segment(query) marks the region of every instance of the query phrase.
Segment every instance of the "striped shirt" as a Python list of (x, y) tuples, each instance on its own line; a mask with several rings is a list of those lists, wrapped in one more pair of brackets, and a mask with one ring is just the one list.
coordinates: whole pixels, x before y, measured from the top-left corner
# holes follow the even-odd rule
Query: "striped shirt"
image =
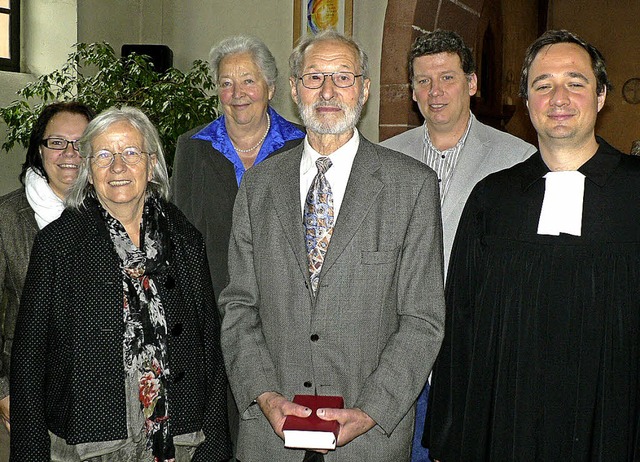
[(423, 161), (437, 173), (440, 189), (441, 204), (443, 202), (448, 190), (449, 184), (461, 150), (465, 143), (470, 130), (472, 121), (475, 117), (471, 114), (465, 132), (456, 145), (449, 149), (442, 151), (438, 150), (432, 143), (425, 123), (423, 147)]

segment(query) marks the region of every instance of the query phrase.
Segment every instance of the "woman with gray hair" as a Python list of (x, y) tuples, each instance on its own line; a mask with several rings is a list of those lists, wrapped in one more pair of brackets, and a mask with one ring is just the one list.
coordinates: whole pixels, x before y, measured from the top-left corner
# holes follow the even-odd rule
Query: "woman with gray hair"
[(302, 142), (305, 134), (302, 128), (282, 118), (269, 104), (276, 90), (277, 69), (275, 59), (265, 44), (255, 36), (238, 35), (226, 38), (213, 47), (210, 53), (211, 72), (215, 83), (222, 115), (210, 124), (198, 127), (184, 134), (178, 138), (172, 178), (173, 186), (173, 200), (189, 219), (205, 236), (209, 261), (216, 297), (228, 282), (227, 263), (227, 254), (233, 206), (238, 187), (246, 170), (273, 155), (288, 150)]
[[(276, 89), (277, 69), (275, 59), (265, 44), (256, 37), (239, 35), (226, 38), (213, 47), (210, 54), (210, 63), (222, 115), (209, 124), (198, 127), (178, 137), (173, 170), (173, 201), (204, 236), (215, 295), (217, 297), (228, 282), (228, 248), (231, 229), (233, 207), (238, 188), (247, 169), (274, 155), (288, 150), (301, 143), (305, 135), (303, 128), (284, 119), (269, 105)], [(229, 417), (233, 439), (237, 435), (238, 413), (232, 397), (229, 393)]]
[(201, 235), (167, 199), (169, 192), (167, 169), (157, 131), (141, 110), (126, 107), (108, 109), (96, 117), (87, 127), (78, 145), (83, 159), (77, 179), (67, 197), (67, 207), (59, 219), (42, 230), (35, 239), (16, 327), (10, 383), (12, 394), (11, 460), (94, 461), (226, 461), (230, 456), (226, 406), (226, 379), (219, 343), (219, 323)]

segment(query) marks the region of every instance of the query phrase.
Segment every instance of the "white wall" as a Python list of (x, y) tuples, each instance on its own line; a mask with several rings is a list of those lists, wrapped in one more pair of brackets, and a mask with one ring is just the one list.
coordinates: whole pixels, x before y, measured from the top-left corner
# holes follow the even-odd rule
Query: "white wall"
[(189, 67), (194, 58), (208, 60), (209, 51), (213, 45), (228, 36), (241, 33), (254, 35), (263, 40), (275, 56), (279, 71), (276, 94), (272, 105), (284, 116), (290, 119), (294, 118), (295, 112), (290, 96), (288, 78), (288, 59), (293, 43), (293, 2), (288, 0), (253, 1), (239, 0), (234, 1), (206, 0), (183, 0), (179, 6), (173, 0), (165, 0), (165, 18), (163, 30), (165, 43), (172, 47), (176, 67), (184, 70)]
[[(23, 87), (37, 75), (50, 72), (59, 67), (66, 61), (67, 56), (72, 50), (72, 45), (77, 42), (77, 27), (76, 0), (30, 0), (22, 2), (21, 17), (22, 44), (21, 49), (21, 61), (22, 73), (0, 72), (0, 106), (5, 106), (17, 99), (16, 91)], [(18, 176), (25, 158), (26, 150), (20, 146), (7, 153), (0, 150), (0, 196), (20, 186)], [(6, 125), (0, 120), (0, 144), (6, 140)]]
[[(208, 59), (209, 51), (214, 44), (230, 35), (242, 33), (252, 34), (260, 38), (267, 44), (277, 60), (280, 73), (273, 105), (284, 117), (297, 120), (295, 105), (291, 102), (288, 78), (288, 59), (293, 43), (293, 0), (179, 0), (78, 0), (78, 40), (85, 42), (106, 40), (118, 51), (123, 43), (166, 44), (172, 49), (174, 56), (174, 66), (184, 71), (188, 69), (195, 59)], [(354, 36), (369, 54), (372, 72), (372, 91), (360, 127), (365, 136), (374, 141), (378, 140), (379, 69), (383, 24), (387, 0), (354, 0)]]
[(371, 92), (360, 126), (362, 133), (372, 142), (378, 142), (379, 107), (380, 103), (380, 71), (381, 55), (384, 21), (387, 4), (387, 0), (354, 0), (354, 25), (353, 29), (355, 39), (361, 44), (368, 54), (371, 78)]
[[(3, 195), (17, 188), (20, 184), (18, 180), (18, 176), (21, 170), (21, 166), (25, 159), (26, 151), (20, 146), (13, 149), (8, 153), (4, 151), (0, 151), (0, 195)], [(29, 74), (24, 74), (0, 71), (0, 106), (6, 106), (16, 99), (15, 92), (27, 84), (32, 78)], [(0, 145), (5, 142), (6, 136), (6, 125), (0, 117)]]
[[(273, 105), (282, 115), (291, 120), (298, 120), (295, 107), (291, 100), (288, 79), (288, 59), (293, 43), (293, 0), (39, 0), (23, 1), (23, 69), (34, 75), (50, 72), (62, 64), (76, 42), (108, 41), (118, 53), (124, 43), (167, 44), (174, 52), (174, 66), (186, 72), (196, 58), (207, 60), (210, 48), (221, 39), (233, 34), (248, 33), (258, 36), (268, 45), (277, 60), (280, 73)], [(384, 17), (388, 0), (354, 0), (354, 36), (369, 54), (372, 82), (370, 96), (359, 127), (364, 136), (374, 142), (378, 140), (379, 76), (380, 56)], [(24, 158), (24, 150), (15, 150), (9, 154), (0, 152), (0, 195), (18, 187), (17, 175)], [(9, 104), (15, 97), (15, 91), (33, 77), (28, 74), (8, 76), (0, 71), (0, 105)], [(0, 143), (4, 137), (4, 127), (0, 127)]]
[(67, 59), (68, 54), (72, 51), (72, 45), (78, 41), (77, 32), (77, 0), (31, 0), (22, 2), (22, 26), (23, 30), (22, 43), (22, 63), (23, 71), (36, 75), (48, 73), (61, 66)]

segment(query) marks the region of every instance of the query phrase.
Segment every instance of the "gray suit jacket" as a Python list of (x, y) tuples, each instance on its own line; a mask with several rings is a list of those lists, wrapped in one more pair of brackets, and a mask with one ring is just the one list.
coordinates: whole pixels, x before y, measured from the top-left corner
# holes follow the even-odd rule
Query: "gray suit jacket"
[(2, 329), (0, 337), (0, 399), (9, 394), (9, 382), (10, 360), (12, 345), (19, 306), (33, 242), (38, 229), (33, 210), (27, 200), (24, 188), (20, 188), (0, 198), (0, 302), (4, 304), (0, 309), (0, 325)]
[[(537, 151), (535, 147), (524, 141), (507, 133), (500, 131), (481, 123), (472, 114), (472, 124), (466, 141), (460, 153), (458, 160), (451, 178), (448, 191), (442, 206), (443, 236), (445, 263), (445, 274), (447, 269), (450, 255), (458, 224), (465, 204), (472, 190), (477, 183), (491, 173), (508, 168), (526, 159)], [(423, 160), (424, 125), (400, 134), (381, 143), (381, 145), (404, 153), (419, 160)]]
[(317, 299), (311, 295), (300, 203), (299, 171), (303, 145), (267, 160), (246, 173), (236, 199), (229, 253), (230, 282), (219, 298), (224, 314), (221, 338), (229, 379), (242, 417), (237, 457), (244, 462), (265, 461), (301, 462), (303, 452), (285, 448), (253, 400), (265, 391), (276, 391), (290, 399), (296, 394), (343, 395), (346, 407), (360, 407), (378, 423), (374, 429), (324, 457), (328, 461), (400, 461), (409, 459), (414, 413), (414, 403), (428, 376), (442, 340), (444, 315), (440, 208), (434, 171), (411, 158), (373, 144), (361, 137), (345, 194), (320, 277)]

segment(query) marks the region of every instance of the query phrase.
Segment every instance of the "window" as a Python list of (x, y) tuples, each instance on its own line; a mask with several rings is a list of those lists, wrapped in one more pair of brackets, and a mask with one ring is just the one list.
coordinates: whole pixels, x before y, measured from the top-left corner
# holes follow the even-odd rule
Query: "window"
[(20, 59), (19, 55), (20, 47), (20, 24), (19, 17), (20, 9), (19, 0), (0, 0), (0, 70), (11, 71), (19, 71), (20, 67)]

